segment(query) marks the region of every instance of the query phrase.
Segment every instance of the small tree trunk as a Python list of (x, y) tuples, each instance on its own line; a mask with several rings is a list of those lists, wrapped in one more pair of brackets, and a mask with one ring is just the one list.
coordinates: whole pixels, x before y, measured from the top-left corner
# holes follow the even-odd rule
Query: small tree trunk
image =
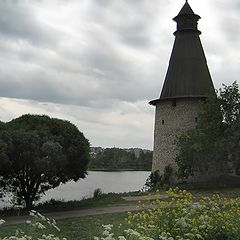
[(33, 209), (33, 201), (32, 200), (28, 195), (25, 199), (26, 209), (29, 211)]

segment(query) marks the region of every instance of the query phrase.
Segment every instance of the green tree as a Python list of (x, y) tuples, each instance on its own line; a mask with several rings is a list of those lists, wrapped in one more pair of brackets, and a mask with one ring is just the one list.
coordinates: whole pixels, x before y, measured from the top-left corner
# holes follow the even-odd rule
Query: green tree
[(199, 115), (196, 128), (190, 130), (180, 136), (177, 141), (178, 150), (178, 155), (176, 159), (179, 169), (179, 176), (186, 178), (200, 172), (224, 173), (228, 173), (234, 170), (238, 175), (240, 171), (240, 160), (239, 156), (240, 146), (240, 122), (239, 118), (240, 114), (240, 95), (238, 86), (236, 82), (229, 86), (224, 85), (217, 95), (210, 95), (202, 105), (202, 111)]
[(4, 188), (8, 187), (17, 194), (18, 198), (24, 201), (27, 209), (31, 209), (34, 201), (38, 199), (46, 191), (70, 180), (76, 181), (81, 178), (85, 178), (89, 159), (89, 142), (79, 130), (74, 125), (67, 121), (51, 118), (47, 116), (33, 115), (24, 115), (0, 126), (0, 186)]
[(223, 123), (225, 131), (224, 132), (225, 144), (225, 148), (227, 153), (228, 159), (233, 165), (236, 174), (240, 175), (240, 95), (239, 88), (236, 82), (235, 82), (230, 86), (224, 86), (224, 88), (220, 90), (220, 97), (221, 111), (223, 118)]
[(149, 151), (139, 150), (139, 156), (135, 155), (134, 149), (129, 149), (111, 148), (107, 148), (102, 151), (98, 153), (97, 153), (93, 156), (92, 157), (90, 165), (90, 169), (109, 169), (109, 170), (113, 169), (117, 169), (119, 170), (124, 169), (149, 170), (151, 169), (152, 161), (152, 151)]

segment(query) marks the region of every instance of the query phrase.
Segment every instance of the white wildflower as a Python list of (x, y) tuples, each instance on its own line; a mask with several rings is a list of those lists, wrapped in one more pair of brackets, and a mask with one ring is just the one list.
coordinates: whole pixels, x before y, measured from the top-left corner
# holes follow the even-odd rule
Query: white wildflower
[(114, 225), (109, 224), (107, 225), (102, 225), (105, 230), (110, 231), (111, 231), (111, 230), (113, 226)]
[(1, 219), (0, 220), (0, 225), (4, 224), (5, 222), (5, 220)]
[(56, 226), (58, 225), (51, 225), (59, 232), (60, 232), (60, 228), (58, 227)]
[(45, 229), (46, 228), (42, 223), (38, 222), (37, 221), (36, 226), (38, 229)]
[(108, 236), (110, 233), (109, 231), (105, 230), (104, 229), (103, 234), (104, 236)]
[(125, 240), (127, 239), (123, 236), (119, 236), (118, 239), (119, 240)]
[(132, 229), (127, 229), (129, 230), (125, 230), (126, 234), (130, 236), (139, 237), (141, 236), (140, 233)]
[(204, 238), (199, 234), (197, 234), (195, 235), (197, 239), (204, 240)]

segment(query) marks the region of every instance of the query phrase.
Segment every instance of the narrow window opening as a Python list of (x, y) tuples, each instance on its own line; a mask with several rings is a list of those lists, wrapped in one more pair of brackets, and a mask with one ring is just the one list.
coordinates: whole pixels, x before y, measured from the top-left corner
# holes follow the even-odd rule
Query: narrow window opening
[(195, 122), (199, 121), (198, 120), (197, 116), (196, 118), (195, 116)]
[(162, 125), (164, 125), (165, 121), (163, 119), (162, 121)]

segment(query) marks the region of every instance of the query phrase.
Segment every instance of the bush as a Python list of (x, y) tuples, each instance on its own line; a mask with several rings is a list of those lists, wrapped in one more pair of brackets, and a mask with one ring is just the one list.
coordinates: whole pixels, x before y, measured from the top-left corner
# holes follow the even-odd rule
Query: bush
[(204, 197), (197, 202), (194, 202), (192, 194), (184, 190), (180, 190), (177, 188), (173, 190), (171, 188), (168, 192), (169, 197), (171, 197), (171, 201), (167, 202), (163, 202), (158, 200), (153, 203), (157, 205), (157, 209), (149, 208), (148, 210), (135, 214), (129, 214), (128, 220), (132, 228), (139, 231), (144, 236), (151, 237), (154, 239), (190, 239), (188, 240), (203, 239), (207, 240), (230, 239), (235, 240), (240, 239), (240, 198), (232, 199), (220, 198), (218, 194), (211, 197)]
[(158, 240), (156, 239), (165, 240), (240, 240), (240, 198), (233, 199), (220, 198), (219, 194), (211, 197), (203, 197), (194, 203), (192, 194), (186, 191), (177, 188), (175, 189), (170, 189), (167, 193), (171, 201), (162, 201), (158, 200), (152, 203), (147, 210), (145, 210), (135, 213), (129, 213), (127, 221), (128, 221), (129, 230), (125, 231), (126, 238), (123, 236), (115, 238), (109, 229), (104, 231), (104, 238), (95, 238), (103, 240), (108, 239), (114, 240), (115, 239)]
[(169, 188), (173, 182), (174, 181), (173, 177), (174, 178), (173, 168), (169, 165), (168, 165), (164, 168), (164, 172), (161, 176), (159, 170), (157, 170), (151, 173), (149, 177), (147, 179), (145, 185), (151, 190), (157, 190), (164, 189), (164, 190)]
[(145, 185), (151, 190), (158, 189), (162, 187), (162, 176), (160, 174), (159, 170), (152, 172), (148, 178), (147, 179)]
[(94, 190), (93, 197), (96, 198), (101, 197), (99, 196), (103, 195), (103, 193), (101, 189), (102, 188), (98, 188)]

